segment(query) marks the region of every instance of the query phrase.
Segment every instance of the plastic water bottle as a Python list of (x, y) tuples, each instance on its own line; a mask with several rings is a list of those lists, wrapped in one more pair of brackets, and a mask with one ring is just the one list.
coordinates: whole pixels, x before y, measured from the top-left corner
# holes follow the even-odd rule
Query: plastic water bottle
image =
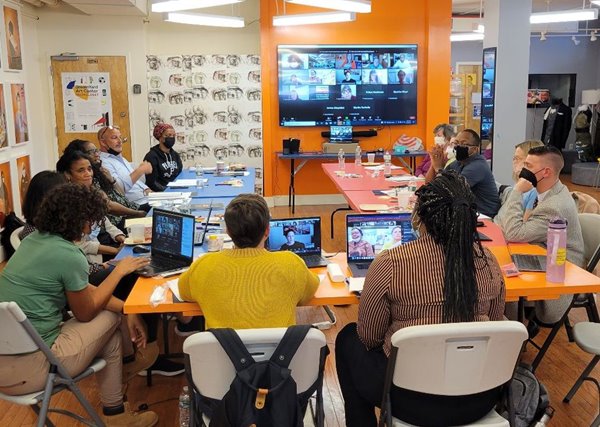
[(338, 153), (338, 170), (343, 171), (345, 171), (345, 165), (344, 150), (342, 149), (340, 149)]
[(413, 193), (417, 190), (417, 183), (416, 179), (411, 179), (408, 184), (408, 190)]
[(184, 386), (182, 391), (179, 397), (179, 427), (189, 427), (190, 423), (190, 398), (188, 386)]
[(361, 167), (360, 166), (362, 165), (361, 156), (361, 150), (360, 145), (357, 144), (357, 146), (355, 152), (355, 166)]
[(385, 153), (383, 157), (384, 159), (384, 176), (389, 178), (392, 174), (392, 170), (391, 155), (389, 151), (385, 151)]
[(547, 247), (546, 270), (546, 278), (548, 281), (557, 283), (564, 282), (565, 275), (566, 257), (567, 225), (567, 219), (557, 217), (550, 220), (547, 233)]
[(204, 184), (204, 178), (203, 167), (201, 163), (197, 163), (195, 166), (196, 184), (197, 188), (203, 188)]

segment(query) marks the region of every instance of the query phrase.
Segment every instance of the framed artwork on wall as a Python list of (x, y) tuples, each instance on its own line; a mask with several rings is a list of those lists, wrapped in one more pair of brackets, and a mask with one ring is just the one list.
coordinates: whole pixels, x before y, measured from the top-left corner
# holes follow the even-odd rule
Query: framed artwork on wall
[(15, 143), (18, 144), (24, 143), (29, 141), (28, 124), (26, 108), (26, 98), (24, 84), (11, 84), (11, 95), (13, 118), (15, 137)]
[(3, 6), (4, 18), (7, 59), (7, 69), (10, 70), (19, 71), (23, 69), (19, 19), (19, 15), (17, 10), (7, 6)]
[(19, 185), (19, 191), (21, 206), (22, 208), (24, 200), (31, 178), (30, 159), (29, 155), (25, 155), (16, 159), (17, 171), (17, 177)]
[(14, 210), (10, 169), (10, 163), (11, 162), (7, 161), (0, 164), (0, 227), (4, 227), (4, 222), (6, 215)]
[(8, 131), (6, 117), (6, 104), (4, 94), (4, 84), (0, 84), (0, 150), (7, 148), (9, 145)]

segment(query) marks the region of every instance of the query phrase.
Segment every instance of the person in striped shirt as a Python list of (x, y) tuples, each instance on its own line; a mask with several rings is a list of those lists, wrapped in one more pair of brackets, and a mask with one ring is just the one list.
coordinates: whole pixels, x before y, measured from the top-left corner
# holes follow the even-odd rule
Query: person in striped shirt
[[(483, 247), (476, 237), (477, 210), (474, 196), (464, 178), (453, 171), (442, 171), (435, 179), (418, 190), (412, 226), (420, 234), (418, 239), (380, 253), (368, 270), (358, 310), (358, 322), (347, 325), (338, 335), (336, 342), (336, 368), (345, 403), (346, 425), (363, 427), (376, 426), (375, 407), (380, 405), (386, 368), (391, 347), (391, 335), (401, 328), (414, 325), (493, 320), (502, 320), (505, 302), (505, 286), (499, 265), (489, 250)], [(415, 425), (459, 425), (471, 423), (487, 414), (498, 400), (499, 390), (467, 396), (434, 396), (393, 388), (392, 393), (393, 416)]]

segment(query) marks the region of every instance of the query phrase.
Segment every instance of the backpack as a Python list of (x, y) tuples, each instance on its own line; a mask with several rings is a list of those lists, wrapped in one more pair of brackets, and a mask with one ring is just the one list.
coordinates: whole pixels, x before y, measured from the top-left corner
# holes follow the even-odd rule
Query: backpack
[(233, 329), (210, 329), (225, 351), (236, 369), (236, 376), (222, 400), (217, 401), (200, 396), (203, 411), (210, 415), (210, 427), (279, 427), (283, 426), (296, 427), (303, 427), (303, 418), (310, 396), (322, 386), (324, 362), (329, 351), (326, 344), (321, 351), (319, 374), (317, 381), (305, 392), (298, 396), (296, 384), (288, 367), (294, 355), (310, 329), (310, 325), (299, 325), (288, 328), (270, 359), (258, 362), (254, 360), (237, 334)]
[(4, 218), (4, 229), (1, 234), (0, 238), (0, 242), (4, 248), (7, 261), (14, 254), (15, 250), (10, 242), (10, 238), (13, 232), (19, 228), (24, 226), (25, 224), (13, 211)]
[[(510, 385), (509, 395), (512, 399), (513, 408), (515, 415), (514, 427), (529, 427), (535, 422), (539, 421), (549, 407), (549, 396), (546, 389), (533, 373), (531, 366), (521, 363), (517, 367)], [(509, 414), (505, 411), (502, 415), (507, 419)]]

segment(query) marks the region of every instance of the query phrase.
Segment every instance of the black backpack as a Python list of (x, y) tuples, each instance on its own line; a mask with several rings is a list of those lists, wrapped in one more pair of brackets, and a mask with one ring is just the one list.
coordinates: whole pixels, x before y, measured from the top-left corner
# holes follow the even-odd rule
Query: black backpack
[(210, 329), (217, 339), (231, 360), (236, 370), (236, 376), (222, 400), (217, 401), (200, 396), (200, 412), (205, 412), (211, 417), (210, 427), (284, 427), (303, 427), (303, 417), (310, 397), (316, 391), (321, 392), (325, 359), (329, 351), (326, 345), (322, 348), (321, 353), (318, 380), (305, 392), (298, 396), (295, 382), (288, 367), (294, 355), (310, 329), (310, 325), (299, 325), (288, 328), (270, 359), (258, 362), (254, 360), (237, 334), (233, 329)]
[[(521, 363), (517, 367), (511, 381), (509, 395), (511, 395), (515, 419), (514, 427), (529, 427), (541, 419), (549, 407), (549, 396), (547, 390), (534, 374), (531, 367), (528, 365)], [(501, 414), (508, 419), (507, 412)]]
[(13, 212), (12, 212), (6, 216), (4, 220), (4, 229), (0, 237), (0, 242), (4, 248), (7, 261), (14, 254), (15, 250), (10, 242), (10, 238), (13, 232), (17, 229), (24, 226), (26, 224)]

